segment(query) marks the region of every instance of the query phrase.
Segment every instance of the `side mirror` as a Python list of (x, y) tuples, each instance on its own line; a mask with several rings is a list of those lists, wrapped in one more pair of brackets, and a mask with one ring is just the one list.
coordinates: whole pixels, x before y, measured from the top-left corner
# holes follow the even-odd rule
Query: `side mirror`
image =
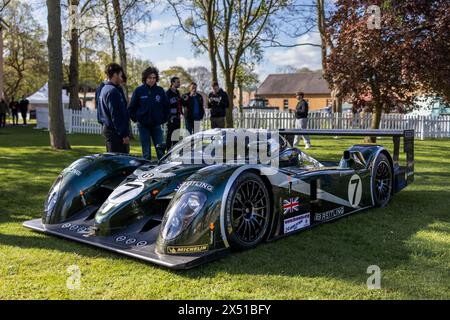
[(296, 148), (293, 148), (285, 150), (280, 154), (279, 161), (279, 165), (282, 167), (294, 166), (298, 166), (299, 164), (299, 160), (300, 150)]

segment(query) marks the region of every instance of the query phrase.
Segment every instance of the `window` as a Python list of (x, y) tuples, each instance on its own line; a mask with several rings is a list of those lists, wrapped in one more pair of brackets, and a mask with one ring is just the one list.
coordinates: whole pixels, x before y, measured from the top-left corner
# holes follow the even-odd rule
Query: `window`
[(289, 108), (289, 103), (288, 99), (284, 99), (283, 102), (283, 108), (284, 110), (288, 110)]

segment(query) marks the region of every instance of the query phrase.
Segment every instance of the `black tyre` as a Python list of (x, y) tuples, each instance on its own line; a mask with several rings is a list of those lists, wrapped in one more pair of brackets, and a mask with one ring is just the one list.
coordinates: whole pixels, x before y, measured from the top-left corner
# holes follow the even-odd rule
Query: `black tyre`
[(254, 247), (259, 243), (264, 240), (270, 223), (271, 211), (269, 193), (261, 178), (256, 174), (250, 172), (246, 172), (239, 176), (232, 185), (227, 197), (225, 211), (225, 227), (227, 238), (231, 247), (236, 250), (244, 250)]
[(372, 190), (375, 206), (379, 207), (383, 207), (387, 205), (391, 198), (392, 192), (393, 181), (393, 177), (392, 168), (390, 162), (385, 154), (380, 153), (375, 160), (374, 167), (372, 173)]

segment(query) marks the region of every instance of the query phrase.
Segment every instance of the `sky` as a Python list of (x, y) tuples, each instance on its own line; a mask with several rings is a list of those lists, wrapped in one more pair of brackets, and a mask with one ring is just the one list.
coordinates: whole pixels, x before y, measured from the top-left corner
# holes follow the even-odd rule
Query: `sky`
[[(175, 65), (179, 65), (185, 68), (200, 66), (204, 66), (209, 69), (209, 60), (206, 54), (198, 56), (194, 56), (190, 40), (182, 31), (175, 32), (167, 31), (167, 28), (176, 24), (173, 13), (169, 11), (161, 13), (161, 9), (156, 8), (150, 24), (145, 26), (140, 30), (145, 36), (132, 47), (130, 48), (133, 55), (148, 59), (154, 63), (161, 71)], [(309, 46), (301, 46), (290, 48), (269, 48), (265, 49), (263, 60), (256, 67), (256, 71), (259, 75), (260, 83), (269, 73), (275, 73), (281, 68), (289, 65), (299, 68), (307, 67), (313, 70), (321, 69), (321, 55), (320, 48)], [(283, 36), (279, 40), (284, 43), (301, 43), (306, 42), (320, 44), (319, 32), (312, 32), (296, 39), (289, 39)]]
[[(167, 29), (172, 26), (177, 22), (173, 13), (168, 10), (163, 11), (163, 6), (158, 6), (152, 12), (152, 21), (144, 25), (139, 25), (136, 37), (132, 38), (133, 45), (127, 43), (127, 49), (132, 56), (147, 59), (157, 66), (161, 71), (175, 65), (181, 66), (185, 68), (200, 66), (204, 66), (210, 68), (209, 60), (206, 54), (195, 56), (191, 44), (190, 39), (181, 31), (174, 32)], [(306, 46), (289, 48), (269, 48), (265, 49), (262, 61), (256, 65), (255, 71), (259, 76), (260, 83), (264, 80), (267, 75), (271, 73), (279, 73), (280, 69), (287, 66), (293, 66), (297, 68), (307, 67), (313, 70), (321, 69), (321, 56), (320, 49), (316, 47)], [(298, 43), (307, 42), (320, 44), (320, 40), (318, 32), (310, 32), (310, 33), (296, 39), (292, 39), (285, 37), (280, 37), (279, 41), (286, 43)], [(36, 16), (45, 29), (46, 27), (46, 9), (43, 0), (29, 0), (28, 3), (32, 3), (36, 12)]]

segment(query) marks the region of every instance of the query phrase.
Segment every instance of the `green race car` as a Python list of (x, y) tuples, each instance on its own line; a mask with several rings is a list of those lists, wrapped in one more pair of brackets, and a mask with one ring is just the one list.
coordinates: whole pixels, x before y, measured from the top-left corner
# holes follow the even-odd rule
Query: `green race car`
[[(274, 240), (368, 208), (386, 205), (394, 195), (414, 180), (414, 131), (352, 130), (282, 130), (276, 131), (259, 130), (217, 129), (201, 132), (185, 138), (174, 146), (157, 164), (135, 156), (108, 153), (86, 156), (74, 162), (59, 175), (50, 189), (42, 218), (24, 222), (25, 227), (96, 246), (171, 268), (186, 269), (220, 257), (233, 250), (243, 250), (255, 247), (261, 242)], [(321, 161), (313, 158), (290, 144), (294, 135), (307, 134), (311, 135), (346, 136), (393, 136), (394, 148), (392, 154), (381, 145), (355, 145), (344, 151), (340, 161)], [(407, 163), (402, 167), (399, 162), (400, 142), (403, 137)]]

